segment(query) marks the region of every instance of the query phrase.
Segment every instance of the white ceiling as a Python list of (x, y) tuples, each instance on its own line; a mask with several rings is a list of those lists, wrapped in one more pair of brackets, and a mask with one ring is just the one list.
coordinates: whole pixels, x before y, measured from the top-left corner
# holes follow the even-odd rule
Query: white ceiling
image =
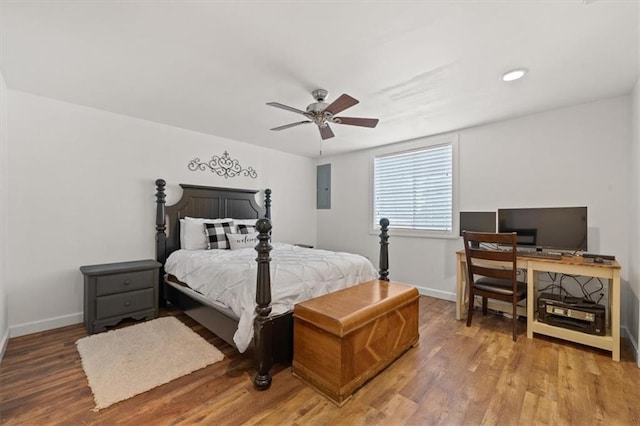
[[(321, 145), (318, 129), (312, 123), (274, 133), (270, 128), (305, 119), (298, 114), (264, 105), (273, 100), (302, 110), (313, 101), (310, 92), (318, 87), (329, 90), (328, 102), (346, 92), (361, 102), (340, 115), (380, 118), (377, 129), (332, 124), (336, 137), (321, 143), (324, 155), (402, 141), (525, 114), (630, 92), (638, 74), (638, 2), (609, 0), (499, 1), (223, 1), (1, 1), (1, 71), (9, 88), (310, 157), (318, 156)], [(522, 66), (531, 70), (524, 79), (510, 83), (499, 81), (503, 71)]]

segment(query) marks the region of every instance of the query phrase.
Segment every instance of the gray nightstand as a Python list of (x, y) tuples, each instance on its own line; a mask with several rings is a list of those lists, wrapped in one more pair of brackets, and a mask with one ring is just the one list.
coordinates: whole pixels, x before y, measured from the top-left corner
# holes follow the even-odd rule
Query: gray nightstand
[(80, 271), (84, 274), (84, 324), (87, 331), (91, 334), (106, 330), (106, 327), (115, 325), (123, 319), (127, 318), (140, 319), (151, 319), (158, 316), (158, 282), (160, 263), (153, 260), (136, 261), (86, 266), (80, 267)]

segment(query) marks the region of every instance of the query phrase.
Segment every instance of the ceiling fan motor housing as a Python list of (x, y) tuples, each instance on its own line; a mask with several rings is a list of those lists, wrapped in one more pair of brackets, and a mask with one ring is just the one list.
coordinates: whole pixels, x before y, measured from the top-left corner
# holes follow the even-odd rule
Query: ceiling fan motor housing
[(323, 111), (330, 105), (324, 102), (329, 91), (322, 89), (317, 89), (312, 92), (312, 96), (315, 98), (317, 102), (309, 104), (306, 109), (307, 116), (313, 120), (317, 126), (321, 128), (327, 126), (326, 119), (327, 112)]
[(328, 91), (323, 89), (317, 89), (312, 92), (312, 96), (316, 99), (317, 102), (308, 105), (306, 109), (307, 113), (311, 115), (313, 119), (319, 126), (323, 124), (325, 117), (323, 112), (329, 104), (324, 102), (328, 94)]
[(307, 112), (312, 114), (316, 113), (320, 113), (325, 110), (328, 105), (327, 103), (321, 102), (316, 102), (318, 103), (313, 103), (308, 105), (306, 109)]
[(328, 94), (328, 91), (323, 89), (317, 89), (312, 92), (312, 95), (315, 100), (316, 99), (317, 102), (323, 102), (326, 98)]

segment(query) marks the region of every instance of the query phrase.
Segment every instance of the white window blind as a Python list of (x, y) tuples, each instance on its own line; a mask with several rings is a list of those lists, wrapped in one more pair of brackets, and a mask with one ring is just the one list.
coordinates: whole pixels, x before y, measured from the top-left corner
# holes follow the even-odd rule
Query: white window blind
[(390, 154), (375, 157), (374, 164), (374, 218), (376, 224), (384, 216), (390, 220), (391, 227), (431, 231), (451, 231), (453, 224), (453, 145), (449, 144), (433, 146), (410, 151)]

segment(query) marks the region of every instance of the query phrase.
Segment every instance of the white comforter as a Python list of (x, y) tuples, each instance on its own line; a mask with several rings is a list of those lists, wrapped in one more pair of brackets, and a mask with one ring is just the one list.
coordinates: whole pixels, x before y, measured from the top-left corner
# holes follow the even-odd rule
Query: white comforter
[[(258, 253), (252, 248), (235, 250), (178, 250), (170, 255), (165, 264), (165, 270), (208, 298), (223, 304), (231, 309), (239, 317), (239, 326), (233, 339), (239, 351), (244, 353), (252, 338), (256, 304), (255, 300), (257, 268), (256, 258)], [(296, 303), (377, 278), (376, 270), (369, 260), (362, 256), (348, 253), (311, 249), (280, 243), (273, 243), (271, 266), (272, 314), (279, 314), (291, 310)]]

